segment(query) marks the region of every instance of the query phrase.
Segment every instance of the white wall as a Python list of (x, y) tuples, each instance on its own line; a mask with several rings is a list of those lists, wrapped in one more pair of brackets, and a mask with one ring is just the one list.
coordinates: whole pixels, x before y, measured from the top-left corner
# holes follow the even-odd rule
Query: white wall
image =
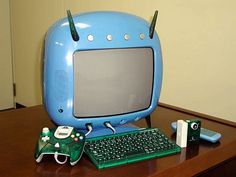
[(61, 1), (57, 0), (42, 0), (38, 1), (34, 0), (19, 0), (21, 1), (10, 0), (11, 10), (12, 29), (13, 37), (12, 43), (14, 56), (14, 65), (16, 88), (16, 102), (17, 102), (26, 106), (30, 106), (40, 104), (42, 103), (41, 92), (41, 70), (43, 47), (44, 36), (48, 28), (57, 20), (62, 17), (59, 15), (62, 14), (62, 6)]
[(159, 34), (162, 46), (164, 67), (164, 74), (162, 91), (160, 101), (169, 104), (199, 112), (234, 121), (236, 121), (236, 83), (235, 79), (236, 73), (236, 49), (235, 51), (236, 43), (236, 12), (234, 7), (236, 7), (236, 1), (232, 0), (225, 1), (219, 0), (210, 0), (206, 1), (202, 0), (195, 1), (191, 0), (174, 1), (156, 0), (114, 0), (110, 1), (104, 0), (58, 0), (48, 1), (44, 0), (40, 1), (23, 0), (19, 2), (11, 0), (12, 5), (14, 45), (17, 91), (17, 101), (28, 106), (41, 103), (40, 80), (40, 69), (39, 65), (40, 61), (42, 47), (43, 37), (49, 26), (56, 20), (67, 15), (65, 10), (70, 9), (72, 13), (102, 10), (111, 10), (128, 12), (142, 17), (149, 21), (156, 9), (160, 10), (156, 29)]
[(10, 19), (10, 14), (9, 1), (7, 0), (1, 0), (0, 3), (0, 110), (12, 108), (14, 107), (13, 101), (14, 103), (13, 92), (13, 82), (12, 65), (11, 44), (11, 40)]

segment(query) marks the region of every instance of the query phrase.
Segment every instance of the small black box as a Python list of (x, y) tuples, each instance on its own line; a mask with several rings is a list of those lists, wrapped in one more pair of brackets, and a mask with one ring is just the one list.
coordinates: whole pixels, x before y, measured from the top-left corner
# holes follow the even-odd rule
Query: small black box
[(187, 142), (187, 146), (195, 144), (198, 144), (200, 139), (201, 122), (200, 120), (193, 119), (195, 120), (186, 120), (186, 121), (188, 124)]

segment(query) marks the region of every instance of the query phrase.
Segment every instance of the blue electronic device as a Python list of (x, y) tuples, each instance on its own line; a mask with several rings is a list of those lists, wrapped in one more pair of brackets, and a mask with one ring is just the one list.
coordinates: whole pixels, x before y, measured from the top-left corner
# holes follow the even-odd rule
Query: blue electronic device
[(72, 126), (79, 129), (86, 129), (86, 125), (90, 124), (95, 128), (103, 128), (105, 122), (109, 122), (112, 126), (118, 126), (141, 119), (151, 114), (157, 106), (160, 94), (162, 82), (162, 60), (161, 49), (158, 35), (155, 31), (156, 13), (151, 24), (139, 17), (125, 13), (108, 11), (84, 13), (72, 16), (68, 10), (67, 12), (68, 17), (57, 21), (48, 31), (45, 40), (43, 94), (45, 107), (51, 119), (58, 125), (63, 125)]

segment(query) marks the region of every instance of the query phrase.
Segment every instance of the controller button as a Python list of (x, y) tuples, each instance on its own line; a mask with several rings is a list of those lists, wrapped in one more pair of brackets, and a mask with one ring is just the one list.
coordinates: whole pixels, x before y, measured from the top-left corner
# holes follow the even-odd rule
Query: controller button
[(79, 139), (82, 140), (83, 140), (83, 136), (80, 136)]
[(80, 133), (76, 133), (76, 136), (79, 137), (80, 135)]
[(60, 147), (59, 143), (57, 143), (53, 146), (55, 146), (55, 148), (59, 148)]
[(78, 138), (74, 138), (74, 141), (78, 141)]
[(50, 137), (46, 136), (44, 137), (42, 137), (42, 141), (46, 142), (46, 141), (50, 140)]
[(50, 132), (48, 127), (44, 127), (42, 130), (42, 134), (45, 135), (49, 133)]
[(74, 138), (76, 136), (72, 134), (71, 137), (72, 138)]

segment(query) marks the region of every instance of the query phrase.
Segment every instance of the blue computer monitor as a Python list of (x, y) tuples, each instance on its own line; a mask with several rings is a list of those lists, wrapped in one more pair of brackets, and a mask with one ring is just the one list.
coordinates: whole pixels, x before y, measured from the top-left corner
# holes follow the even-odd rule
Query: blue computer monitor
[(84, 13), (73, 16), (73, 19), (65, 18), (58, 21), (48, 30), (45, 40), (44, 71), (43, 87), (44, 93), (44, 103), (47, 111), (51, 119), (58, 125), (69, 125), (81, 129), (86, 129), (86, 124), (91, 123), (95, 129), (104, 127), (104, 122), (109, 122), (114, 126), (122, 125), (130, 122), (137, 121), (151, 114), (157, 106), (160, 94), (162, 82), (162, 59), (160, 43), (156, 32), (150, 35), (150, 24), (145, 20), (139, 17), (125, 13), (117, 12), (93, 12), (89, 13)]

